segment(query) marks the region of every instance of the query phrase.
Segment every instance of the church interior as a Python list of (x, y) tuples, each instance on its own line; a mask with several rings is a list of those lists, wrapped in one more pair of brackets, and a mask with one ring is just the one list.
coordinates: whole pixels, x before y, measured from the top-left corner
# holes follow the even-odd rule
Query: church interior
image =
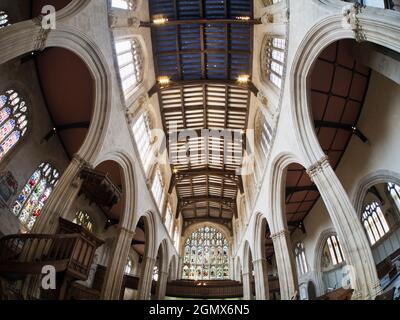
[(0, 221), (0, 300), (181, 300), (204, 299), (235, 300), (400, 300), (400, 149), (396, 134), (400, 119), (400, 0), (0, 0)]

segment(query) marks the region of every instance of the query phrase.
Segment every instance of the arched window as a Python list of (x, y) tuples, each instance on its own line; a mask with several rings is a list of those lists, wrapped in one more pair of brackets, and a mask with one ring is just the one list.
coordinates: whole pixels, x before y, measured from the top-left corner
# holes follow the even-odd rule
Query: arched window
[(172, 236), (173, 220), (173, 215), (172, 210), (169, 203), (167, 205), (166, 211), (165, 222), (165, 226), (167, 230), (169, 235)]
[(154, 197), (154, 199), (157, 205), (160, 212), (162, 211), (163, 200), (164, 198), (163, 185), (163, 181), (161, 173), (159, 169), (157, 169), (154, 177), (151, 190)]
[(272, 129), (265, 117), (262, 113), (260, 113), (257, 124), (259, 127), (260, 136), (259, 145), (263, 156), (266, 157), (270, 148), (272, 139)]
[(6, 12), (0, 10), (0, 29), (4, 27), (9, 25), (9, 20), (8, 16)]
[(159, 271), (158, 266), (154, 266), (153, 271), (153, 275), (152, 279), (155, 281), (158, 281), (159, 275)]
[(129, 274), (128, 275), (132, 273), (133, 267), (133, 263), (131, 258), (129, 257), (128, 256), (128, 260), (124, 270), (125, 274)]
[(286, 40), (282, 38), (275, 37), (271, 37), (266, 39), (264, 47), (262, 66), (266, 78), (279, 88), (281, 88), (282, 84), (282, 80), (284, 69), (285, 56)]
[(126, 10), (133, 10), (135, 9), (136, 1), (130, 0), (112, 0), (112, 7), (115, 8)]
[(191, 234), (185, 241), (183, 267), (183, 279), (202, 280), (214, 280), (229, 279), (229, 258), (228, 260), (229, 245), (222, 233), (211, 227), (206, 226), (199, 229)]
[(147, 112), (143, 112), (134, 124), (132, 128), (139, 155), (141, 159), (145, 172), (147, 172), (149, 168), (152, 161), (151, 150), (152, 143), (151, 142), (151, 131), (149, 122), (148, 113)]
[(298, 270), (299, 275), (302, 275), (307, 273), (308, 271), (307, 261), (306, 261), (304, 245), (302, 242), (300, 242), (296, 244), (295, 250), (295, 254), (296, 262)]
[(7, 153), (26, 133), (28, 123), (27, 114), (27, 104), (20, 97), (18, 93), (14, 90), (8, 90), (4, 95), (0, 95), (0, 161)]
[(176, 249), (179, 250), (179, 231), (178, 226), (175, 226), (174, 237), (174, 244)]
[(400, 210), (400, 187), (394, 183), (388, 183), (387, 185), (387, 189), (395, 203), (398, 209)]
[(122, 88), (126, 99), (128, 99), (132, 94), (137, 86), (142, 80), (142, 61), (140, 45), (138, 40), (134, 39), (126, 40), (119, 41), (115, 43), (115, 48), (117, 56), (118, 63), (121, 82)]
[(13, 208), (13, 212), (26, 227), (30, 230), (33, 226), (42, 209), (43, 208), (59, 178), (59, 172), (48, 163), (43, 162), (33, 174), (26, 184), (17, 198)]
[(93, 220), (86, 212), (82, 211), (78, 211), (75, 215), (75, 217), (73, 220), (73, 222), (87, 229), (87, 230), (92, 232), (93, 230)]
[(330, 263), (334, 266), (344, 262), (343, 252), (339, 243), (339, 241), (336, 235), (332, 235), (326, 240), (324, 252), (329, 252)]
[(374, 244), (385, 235), (389, 231), (389, 227), (387, 222), (379, 205), (378, 202), (372, 202), (366, 206), (364, 211), (362, 215), (362, 222), (366, 230), (370, 240), (372, 246)]

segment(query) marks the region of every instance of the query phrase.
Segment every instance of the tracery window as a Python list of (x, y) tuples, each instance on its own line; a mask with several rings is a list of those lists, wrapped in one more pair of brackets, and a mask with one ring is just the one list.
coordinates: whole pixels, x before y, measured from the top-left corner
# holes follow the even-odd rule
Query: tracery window
[(133, 10), (135, 9), (135, 5), (134, 1), (130, 0), (112, 0), (112, 7), (115, 8), (127, 10)]
[(25, 102), (15, 90), (9, 90), (4, 94), (0, 96), (0, 160), (4, 158), (4, 157), (11, 148), (16, 145), (19, 140), (25, 135), (28, 123), (27, 114), (27, 106)]
[(366, 206), (364, 211), (362, 215), (362, 222), (367, 232), (371, 245), (375, 244), (378, 240), (382, 238), (385, 234), (389, 232), (389, 227), (385, 217), (378, 203), (379, 202), (372, 202)]
[(173, 220), (173, 215), (172, 210), (169, 203), (167, 205), (165, 220), (165, 226), (167, 230), (169, 235), (172, 236)]
[(132, 94), (137, 86), (142, 80), (142, 61), (140, 45), (138, 40), (134, 39), (124, 40), (116, 42), (115, 45), (120, 76), (123, 91), (126, 99), (128, 99)]
[(336, 235), (331, 235), (327, 240), (325, 246), (327, 246), (327, 248), (329, 252), (330, 261), (333, 266), (337, 265), (343, 262), (344, 262), (344, 258), (342, 250), (338, 239)]
[(220, 280), (229, 278), (229, 258), (228, 260), (229, 245), (222, 233), (211, 227), (206, 226), (199, 229), (191, 234), (185, 241), (184, 250), (183, 270), (182, 279), (203, 280)]
[(151, 153), (151, 145), (152, 147), (151, 138), (151, 131), (147, 112), (143, 112), (134, 124), (132, 128), (135, 140), (138, 150), (145, 172), (147, 172), (150, 166), (152, 160)]
[(157, 170), (154, 177), (151, 190), (154, 197), (154, 199), (157, 205), (160, 212), (162, 211), (163, 200), (164, 196), (163, 187), (163, 181), (161, 173), (159, 169), (157, 169)]
[(85, 228), (89, 231), (93, 231), (93, 220), (86, 212), (82, 211), (78, 211), (75, 215), (75, 217), (73, 220), (73, 222)]
[(260, 120), (261, 121), (260, 126), (261, 124), (261, 135), (260, 146), (264, 156), (267, 156), (271, 143), (272, 137), (272, 129), (271, 127), (264, 116), (262, 116)]
[(5, 12), (0, 10), (0, 29), (8, 25), (9, 25), (9, 21), (8, 14)]
[(126, 273), (124, 274), (129, 274), (127, 275), (131, 274), (131, 273), (133, 269), (133, 263), (131, 258), (128, 258), (127, 264), (126, 264), (124, 272)]
[(26, 184), (17, 198), (13, 208), (13, 212), (26, 227), (30, 230), (33, 226), (42, 209), (43, 208), (59, 178), (59, 172), (48, 163), (42, 162)]
[(400, 187), (394, 183), (388, 183), (387, 185), (387, 189), (395, 203), (398, 209), (400, 210)]
[(295, 254), (296, 262), (298, 270), (299, 275), (302, 275), (307, 273), (308, 271), (308, 267), (305, 255), (305, 251), (304, 244), (301, 242), (300, 242), (296, 244), (295, 250)]
[(282, 38), (275, 37), (271, 37), (266, 40), (265, 47), (263, 55), (262, 67), (267, 79), (269, 79), (273, 84), (279, 88), (281, 88), (282, 84), (282, 80), (284, 69), (285, 56), (286, 40)]

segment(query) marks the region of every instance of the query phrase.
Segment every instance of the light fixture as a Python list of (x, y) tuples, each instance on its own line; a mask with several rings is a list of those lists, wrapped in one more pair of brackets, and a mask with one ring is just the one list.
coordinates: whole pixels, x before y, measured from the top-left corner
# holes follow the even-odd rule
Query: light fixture
[(170, 82), (170, 78), (167, 76), (160, 76), (159, 78), (158, 76), (158, 81), (161, 86), (167, 86)]
[(176, 169), (173, 169), (173, 173), (176, 174), (178, 173), (178, 169), (174, 168)]
[(243, 129), (241, 129), (240, 132), (241, 135), (244, 135), (245, 134), (245, 130)]
[(168, 20), (168, 18), (161, 16), (157, 16), (159, 17), (155, 17), (153, 21), (154, 24), (160, 25), (166, 23)]
[(250, 17), (249, 16), (239, 16), (235, 18), (238, 20), (246, 21), (250, 20)]
[(238, 83), (243, 84), (247, 84), (249, 82), (250, 78), (250, 76), (248, 75), (239, 75), (237, 79)]

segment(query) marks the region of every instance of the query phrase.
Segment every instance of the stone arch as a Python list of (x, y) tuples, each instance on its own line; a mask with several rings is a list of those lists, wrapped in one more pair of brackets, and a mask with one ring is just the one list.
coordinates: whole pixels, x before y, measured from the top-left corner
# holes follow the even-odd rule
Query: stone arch
[(269, 197), (269, 202), (271, 206), (271, 212), (270, 224), (271, 232), (274, 233), (286, 229), (286, 216), (284, 211), (285, 205), (285, 194), (286, 174), (287, 168), (290, 164), (294, 163), (298, 163), (303, 165), (301, 161), (292, 153), (287, 152), (285, 153), (281, 153), (274, 158), (272, 162), (271, 178), (272, 180), (270, 184), (271, 189), (268, 193)]
[(44, 39), (41, 35), (41, 26), (32, 20), (28, 20), (11, 26), (2, 30), (5, 42), (6, 43), (10, 42), (9, 46), (0, 54), (0, 64), (27, 53), (51, 47), (58, 47), (66, 49), (78, 56), (85, 64), (94, 80), (94, 102), (93, 113), (90, 127), (85, 140), (83, 144), (77, 153), (79, 157), (89, 162), (93, 162), (99, 153), (103, 144), (105, 137), (107, 131), (102, 129), (106, 127), (110, 118), (111, 102), (111, 74), (109, 68), (105, 59), (97, 45), (82, 32), (74, 28), (63, 25), (59, 25), (56, 30), (51, 30)]
[(156, 228), (157, 222), (155, 214), (151, 211), (147, 211), (137, 217), (137, 221), (135, 223), (136, 226), (141, 218), (142, 218), (144, 222), (145, 226), (146, 234), (145, 233), (146, 240), (145, 257), (154, 258), (157, 254), (157, 248), (158, 250), (156, 235), (157, 237)]
[[(336, 41), (343, 39), (355, 39), (357, 34), (350, 28), (345, 28), (343, 24), (343, 14), (339, 8), (335, 14), (323, 19), (312, 27), (300, 45), (298, 51), (296, 52), (290, 74), (291, 83), (290, 84), (292, 114), (297, 140), (305, 159), (307, 167), (316, 162), (324, 156), (323, 152), (316, 135), (313, 125), (310, 104), (310, 98), (307, 90), (308, 86), (310, 72), (317, 58), (328, 45)], [(396, 37), (400, 31), (400, 25), (395, 18), (399, 15), (392, 12), (381, 14), (380, 16), (372, 15), (370, 9), (367, 8), (362, 14), (362, 35), (367, 40), (383, 46), (398, 52), (400, 52), (400, 45)]]
[(364, 208), (363, 207), (363, 202), (368, 189), (377, 184), (383, 183), (392, 182), (400, 186), (400, 173), (395, 172), (390, 170), (385, 170), (381, 169), (383, 170), (378, 170), (370, 173), (361, 179), (358, 183), (355, 190), (356, 190), (353, 197), (352, 202), (358, 216), (361, 218), (362, 213)]
[[(330, 236), (335, 235), (337, 236), (337, 231), (333, 228), (329, 228), (320, 233), (318, 240), (316, 243), (314, 251), (315, 252), (314, 257), (313, 265), (315, 273), (316, 289), (318, 295), (323, 295), (325, 292), (322, 269), (322, 256), (324, 247), (327, 240)], [(346, 251), (345, 253), (344, 251), (345, 259), (347, 259)], [(339, 239), (340, 242), (344, 240)]]

